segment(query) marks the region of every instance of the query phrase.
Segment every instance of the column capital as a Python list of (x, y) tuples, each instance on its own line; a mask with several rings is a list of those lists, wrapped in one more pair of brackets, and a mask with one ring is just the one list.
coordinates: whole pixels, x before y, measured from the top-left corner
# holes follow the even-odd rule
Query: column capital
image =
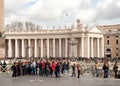
[(95, 37), (90, 37), (92, 39)]
[(37, 40), (37, 38), (34, 38), (34, 40)]
[(8, 38), (8, 40), (13, 40), (10, 38)]
[(20, 40), (24, 40), (26, 39), (22, 39)]

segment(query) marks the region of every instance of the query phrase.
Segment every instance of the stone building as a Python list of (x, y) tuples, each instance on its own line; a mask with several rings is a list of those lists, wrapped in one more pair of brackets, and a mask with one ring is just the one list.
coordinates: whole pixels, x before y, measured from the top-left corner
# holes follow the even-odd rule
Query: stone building
[(4, 58), (5, 56), (5, 46), (4, 43), (5, 45), (5, 40), (6, 39), (2, 38), (2, 35), (4, 31), (4, 0), (0, 0), (0, 58)]
[(104, 38), (102, 29), (100, 29), (100, 27), (93, 26), (95, 27), (83, 26), (80, 21), (81, 20), (77, 20), (77, 25), (73, 25), (70, 27), (66, 27), (62, 29), (60, 26), (59, 29), (55, 29), (53, 26), (53, 29), (42, 29), (35, 25), (30, 23), (26, 23), (26, 25), (24, 25), (28, 27), (24, 28), (23, 29), (22, 24), (18, 23), (16, 27), (17, 28), (11, 28), (10, 25), (7, 25), (5, 33), (6, 39), (5, 37), (6, 53), (6, 57), (11, 58), (11, 57), (16, 58), (22, 57), (23, 58), (29, 58), (29, 59), (33, 57), (37, 58), (39, 57), (43, 58), (41, 57), (66, 57), (64, 58), (71, 57), (88, 57), (86, 58), (95, 57), (104, 57)]
[(104, 46), (105, 53), (104, 53), (106, 57), (112, 57), (112, 58), (116, 57), (120, 57), (120, 24), (116, 24), (118, 25), (108, 25), (100, 26), (104, 31), (105, 32), (104, 37), (104, 45), (105, 47)]

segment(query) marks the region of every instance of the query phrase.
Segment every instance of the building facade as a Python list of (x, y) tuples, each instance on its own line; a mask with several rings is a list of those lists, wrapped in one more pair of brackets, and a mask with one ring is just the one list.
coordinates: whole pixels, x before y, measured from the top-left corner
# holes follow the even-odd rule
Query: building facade
[(104, 44), (105, 48), (104, 46), (105, 52), (105, 57), (112, 57), (112, 58), (116, 57), (120, 57), (120, 24), (116, 24), (118, 25), (105, 25), (100, 27), (104, 30), (105, 34), (104, 35)]
[(3, 32), (4, 30), (4, 0), (0, 0), (0, 32)]
[(80, 22), (80, 20), (77, 20), (77, 24), (75, 27), (73, 24), (70, 28), (66, 27), (66, 25), (64, 29), (58, 28), (60, 29), (55, 29), (53, 26), (53, 29), (43, 29), (39, 28), (36, 26), (33, 27), (35, 28), (31, 28), (30, 24), (26, 24), (29, 26), (23, 29), (22, 27), (20, 28), (18, 27), (17, 29), (9, 27), (11, 26), (9, 25), (7, 25), (5, 33), (6, 38), (5, 36), (6, 53), (6, 57), (11, 58), (11, 57), (15, 58), (19, 58), (19, 57), (23, 58), (27, 58), (29, 59), (33, 57), (36, 58), (41, 57), (66, 57), (64, 58), (71, 57), (89, 57), (87, 58), (94, 57), (104, 57), (104, 40), (103, 31), (99, 28), (95, 26), (96, 27), (83, 26)]

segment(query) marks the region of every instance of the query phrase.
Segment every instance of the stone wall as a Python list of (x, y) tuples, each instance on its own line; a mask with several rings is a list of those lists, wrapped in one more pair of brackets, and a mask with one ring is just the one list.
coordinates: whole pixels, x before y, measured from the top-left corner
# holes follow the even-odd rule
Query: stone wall
[(5, 39), (4, 38), (0, 38), (0, 59), (3, 58), (5, 58)]

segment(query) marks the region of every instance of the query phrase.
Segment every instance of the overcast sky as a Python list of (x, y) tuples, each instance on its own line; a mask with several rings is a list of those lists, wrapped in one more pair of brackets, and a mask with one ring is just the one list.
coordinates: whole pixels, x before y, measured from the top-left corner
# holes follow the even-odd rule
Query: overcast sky
[(48, 26), (50, 27), (54, 25), (55, 26), (62, 26), (67, 25), (76, 24), (76, 19), (80, 19), (81, 21), (84, 25), (88, 24), (90, 25), (99, 24), (99, 25), (106, 24), (120, 24), (120, 0), (5, 0), (5, 24), (10, 23), (13, 21), (23, 21), (21, 22), (30, 21), (36, 23), (43, 26)]

